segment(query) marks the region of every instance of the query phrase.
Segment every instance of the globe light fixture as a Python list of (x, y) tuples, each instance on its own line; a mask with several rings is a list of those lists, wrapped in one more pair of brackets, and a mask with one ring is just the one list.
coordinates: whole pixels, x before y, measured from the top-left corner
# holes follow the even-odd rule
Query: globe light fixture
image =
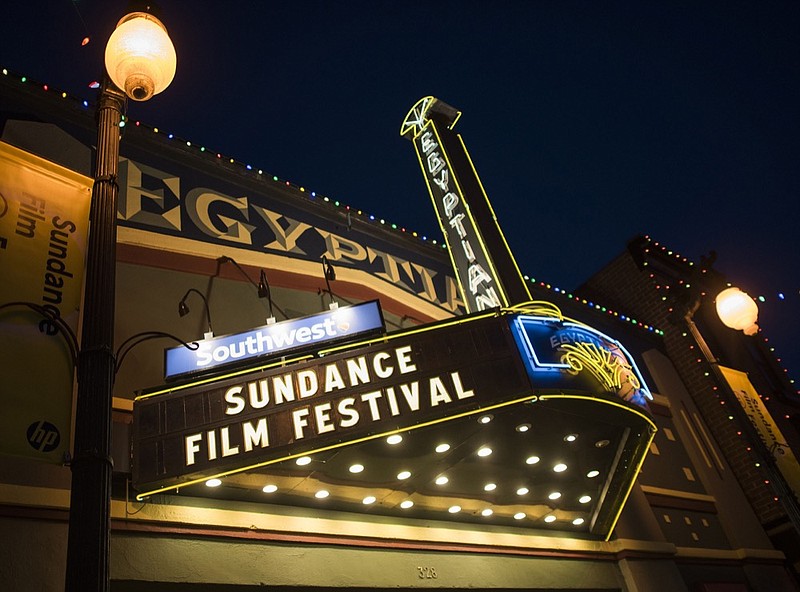
[(122, 18), (107, 42), (105, 54), (105, 64), (108, 75), (116, 86), (124, 91), (129, 98), (136, 101), (145, 101), (164, 90), (174, 78), (177, 62), (175, 49), (162, 22), (151, 14), (144, 12), (132, 12)]
[(747, 335), (755, 335), (758, 331), (758, 327), (756, 323), (758, 315), (758, 307), (754, 300), (746, 293), (735, 287), (731, 287), (724, 290), (717, 295), (716, 300), (716, 311), (721, 321), (728, 327), (737, 330), (741, 330)]

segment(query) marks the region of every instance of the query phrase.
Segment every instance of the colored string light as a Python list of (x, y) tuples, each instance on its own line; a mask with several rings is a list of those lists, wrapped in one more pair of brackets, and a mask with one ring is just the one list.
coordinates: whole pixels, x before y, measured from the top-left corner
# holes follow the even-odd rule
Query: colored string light
[[(540, 282), (540, 286), (577, 302), (581, 302), (589, 307), (634, 325), (663, 336), (664, 331), (636, 320), (628, 316), (594, 303), (590, 303), (559, 288)], [(650, 236), (644, 236), (650, 246), (657, 248), (665, 255), (693, 267), (694, 262), (683, 256), (652, 240)], [(390, 223), (391, 228), (407, 234), (434, 245), (440, 244), (435, 238), (429, 241), (426, 235), (419, 235), (416, 231), (408, 232), (405, 227), (400, 227), (396, 224)], [(88, 108), (90, 103), (86, 100), (82, 100), (65, 92), (60, 92), (63, 99), (71, 99), (84, 108)], [(252, 165), (237, 162), (234, 158), (226, 157), (231, 164), (239, 164), (247, 171), (253, 171)], [(272, 176), (273, 181), (281, 183), (288, 187), (294, 187), (290, 181), (280, 179), (276, 176)], [(780, 301), (787, 301), (786, 291), (776, 292), (776, 299)], [(356, 215), (363, 216), (370, 221), (376, 222), (376, 217), (372, 215), (364, 215), (360, 209)], [(6, 68), (2, 68), (2, 74), (7, 77), (11, 72)], [(29, 78), (19, 75), (20, 82), (27, 83)], [(306, 193), (305, 187), (294, 186), (301, 193)], [(760, 302), (766, 302), (767, 298), (762, 295), (757, 298)], [(158, 128), (152, 127), (152, 131), (157, 134), (163, 134)], [(170, 133), (165, 136), (171, 140), (175, 138), (174, 134)], [(525, 276), (526, 280), (536, 283), (536, 279)], [(139, 127), (149, 127), (137, 121), (135, 125)], [(201, 146), (198, 151), (202, 153), (207, 152), (206, 148)], [(223, 158), (222, 153), (215, 153), (218, 160)], [(334, 202), (334, 207), (338, 207), (342, 204), (338, 200)], [(317, 198), (316, 191), (310, 193), (311, 198)], [(40, 87), (45, 91), (50, 90), (46, 84)], [(380, 225), (386, 225), (385, 219), (379, 219)], [(191, 141), (185, 141), (187, 147), (192, 147)], [(790, 294), (800, 295), (800, 291), (796, 290)], [(263, 175), (263, 170), (259, 169), (257, 175)], [(446, 249), (446, 244), (442, 241), (441, 248)], [(646, 254), (650, 252), (650, 247), (644, 249)], [(332, 201), (327, 197), (323, 197), (326, 202)], [(350, 206), (344, 206), (350, 211)], [(686, 283), (685, 288), (691, 287)], [(91, 82), (94, 89), (95, 82)], [(670, 290), (670, 286), (664, 288)]]

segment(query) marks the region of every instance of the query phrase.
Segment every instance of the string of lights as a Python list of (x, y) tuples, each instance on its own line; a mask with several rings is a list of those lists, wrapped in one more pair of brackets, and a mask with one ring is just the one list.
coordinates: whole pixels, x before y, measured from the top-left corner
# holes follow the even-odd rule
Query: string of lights
[[(378, 224), (442, 249), (447, 249), (444, 241), (429, 237), (380, 217), (352, 207), (328, 196), (319, 194), (300, 185), (281, 178), (237, 159), (209, 149), (202, 145), (137, 121), (130, 122), (124, 115), (119, 127), (124, 127), (129, 124), (174, 141), (201, 154), (206, 154), (221, 162), (232, 165), (243, 173), (253, 174), (259, 179), (273, 182), (295, 190), (310, 200), (320, 200), (346, 212), (349, 220), (352, 215), (361, 217), (362, 221)], [(622, 321), (658, 335), (664, 336), (663, 330), (647, 324), (631, 316), (577, 296), (564, 289), (525, 275), (524, 279), (541, 288), (547, 289), (574, 302), (582, 304), (594, 310), (603, 312)], [(93, 104), (86, 100), (30, 79), (3, 67), (1, 74), (17, 79), (22, 84), (27, 84), (39, 88), (44, 92), (54, 93), (71, 102), (77, 107), (84, 110), (93, 109)], [(760, 295), (755, 298), (760, 302), (789, 302), (800, 300), (800, 289), (796, 290), (774, 290), (770, 292), (771, 296)], [(667, 255), (676, 259), (690, 267), (696, 265), (693, 261), (646, 236), (651, 245)], [(774, 353), (774, 347), (769, 349)]]

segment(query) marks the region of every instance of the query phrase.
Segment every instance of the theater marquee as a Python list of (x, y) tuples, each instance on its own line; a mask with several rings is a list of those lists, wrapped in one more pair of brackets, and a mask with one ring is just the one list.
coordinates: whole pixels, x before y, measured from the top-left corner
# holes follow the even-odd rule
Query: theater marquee
[[(288, 360), (144, 394), (134, 402), (134, 484), (141, 497), (219, 476), (246, 471), (292, 458), (524, 402), (545, 406), (549, 398), (569, 397), (610, 404), (619, 410), (633, 428), (624, 446), (629, 452), (627, 466), (637, 468), (647, 450), (640, 440), (650, 440), (654, 427), (642, 403), (648, 394), (633, 361), (618, 345), (593, 329), (562, 318), (555, 307), (546, 304), (529, 314), (507, 311), (492, 311), (318, 352), (315, 358)], [(584, 350), (593, 352), (578, 359), (575, 354)]]

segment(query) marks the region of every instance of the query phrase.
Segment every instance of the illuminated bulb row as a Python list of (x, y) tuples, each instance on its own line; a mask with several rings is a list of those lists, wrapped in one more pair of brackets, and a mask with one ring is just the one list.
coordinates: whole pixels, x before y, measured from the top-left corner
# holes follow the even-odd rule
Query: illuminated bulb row
[(605, 307), (572, 294), (564, 290), (542, 281), (537, 282), (535, 278), (524, 275), (523, 278), (533, 284), (537, 284), (541, 287), (552, 290), (565, 296), (569, 299), (586, 305), (590, 308), (603, 312), (644, 329), (662, 336), (665, 335), (663, 331), (652, 326), (641, 322), (633, 318), (615, 311), (610, 310)]
[[(405, 500), (399, 504), (402, 509), (408, 509), (414, 506), (414, 502), (410, 500)], [(454, 514), (458, 513), (462, 510), (461, 506), (455, 505), (448, 508), (448, 513)], [(488, 517), (493, 515), (494, 511), (490, 508), (485, 508), (480, 512), (481, 516)], [(544, 522), (549, 523), (555, 522), (557, 519), (555, 515), (550, 514), (544, 517)], [(517, 512), (513, 517), (517, 520), (522, 520), (528, 516), (523, 512)], [(586, 521), (581, 517), (573, 519), (572, 524), (577, 526), (581, 525)], [(363, 501), (363, 503), (374, 503), (375, 499), (374, 496), (370, 496)]]
[[(362, 499), (362, 504), (367, 505), (371, 505), (377, 502), (377, 498), (373, 495), (369, 495)], [(268, 484), (261, 490), (265, 493), (273, 493), (278, 490), (277, 486), (273, 484)], [(331, 494), (326, 490), (319, 490), (314, 494), (317, 499), (325, 499)], [(414, 506), (414, 502), (410, 498), (400, 503), (400, 508), (404, 509), (408, 509)], [(461, 506), (455, 505), (448, 508), (448, 513), (455, 514), (462, 510)], [(480, 512), (482, 516), (487, 517), (493, 515), (494, 511), (490, 508), (486, 508)], [(212, 479), (205, 483), (209, 486), (219, 486), (222, 482), (218, 479)], [(552, 501), (561, 497), (561, 493), (557, 492), (553, 492), (548, 496)], [(545, 522), (550, 523), (554, 522), (557, 518), (551, 514), (544, 518)], [(579, 499), (580, 503), (587, 503), (592, 500), (590, 496), (586, 495)], [(520, 520), (525, 518), (527, 514), (519, 512), (513, 516), (515, 519)], [(575, 525), (580, 525), (584, 523), (584, 518), (577, 518), (571, 522)], [(527, 488), (524, 492), (527, 493)]]
[[(663, 335), (663, 331), (655, 329), (655, 328), (641, 323), (612, 311), (608, 310), (604, 307), (582, 300), (583, 303), (597, 309), (619, 317), (623, 320), (629, 321), (651, 331), (655, 331), (658, 334)], [(553, 289), (555, 292), (565, 294), (568, 298), (582, 301), (579, 297), (568, 294), (563, 290), (557, 287), (553, 288), (544, 282), (540, 282), (540, 285), (549, 289)], [(276, 176), (272, 176), (273, 181), (282, 183), (288, 186), (292, 186), (291, 182), (287, 181), (282, 181)], [(384, 219), (377, 220), (373, 214), (367, 217), (372, 221), (379, 221), (382, 225), (386, 223)], [(239, 163), (248, 170), (254, 170), (250, 164)], [(304, 187), (294, 185), (298, 190), (305, 193), (306, 191)], [(232, 164), (238, 163), (234, 158), (225, 158)], [(86, 108), (90, 104), (84, 99), (81, 104)], [(535, 279), (525, 275), (525, 279), (535, 283)], [(10, 72), (3, 67), (2, 73), (7, 76)], [(159, 133), (158, 127), (152, 127), (153, 133)], [(223, 158), (222, 154), (216, 152), (216, 156), (219, 160)], [(27, 82), (27, 78), (23, 76), (19, 79), (24, 83)], [(69, 95), (63, 91), (61, 94), (63, 98), (67, 98)], [(142, 126), (140, 122), (136, 120), (135, 126), (147, 127), (149, 126)], [(265, 174), (261, 168), (256, 171), (260, 175)], [(167, 134), (168, 139), (174, 139), (174, 134)], [(336, 207), (340, 206), (340, 202), (337, 200), (333, 202)], [(46, 85), (42, 85), (43, 90), (48, 91), (49, 87)], [(311, 198), (316, 197), (316, 192), (310, 192)], [(200, 147), (200, 152), (206, 152), (206, 147)], [(394, 229), (399, 229), (396, 224), (389, 224)], [(423, 241), (427, 241), (427, 237), (423, 235), (420, 237)], [(185, 141), (188, 147), (192, 146), (191, 141)], [(419, 237), (417, 232), (411, 232), (412, 236)], [(406, 228), (400, 227), (399, 230), (406, 233)], [(441, 248), (446, 248), (446, 243), (441, 243)], [(324, 196), (324, 200), (330, 202), (330, 198)], [(433, 239), (431, 244), (437, 244), (437, 240)], [(347, 210), (351, 210), (349, 206), (345, 206)], [(70, 96), (74, 100), (80, 100)], [(361, 215), (361, 209), (357, 211)], [(654, 243), (657, 247), (659, 243)], [(686, 257), (682, 259), (686, 262)], [(662, 246), (662, 250), (666, 249)], [(673, 253), (669, 252), (670, 256)]]
[[(217, 159), (228, 161), (231, 164), (237, 164), (242, 166), (249, 171), (255, 171), (261, 176), (265, 175), (263, 169), (256, 169), (251, 165), (240, 162), (230, 157), (224, 156), (220, 153), (215, 153), (202, 146), (198, 150), (204, 153), (215, 154)], [(176, 139), (181, 142), (184, 142), (187, 147), (192, 147), (192, 142), (175, 137), (172, 133), (159, 132), (159, 128), (147, 126), (139, 121), (135, 121), (135, 126), (150, 129), (156, 134), (160, 133), (171, 140)], [(88, 101), (79, 99), (65, 92), (60, 92), (62, 98), (68, 98), (79, 103), (84, 109), (90, 106)], [(305, 194), (306, 190), (303, 186), (294, 185), (289, 181), (282, 181), (276, 176), (272, 176), (272, 180), (297, 189)], [(424, 241), (429, 241), (426, 235), (421, 236), (415, 231), (407, 233)], [(405, 233), (407, 232), (405, 228), (392, 223), (391, 228)], [(100, 84), (93, 80), (89, 85), (90, 88), (98, 88)], [(119, 127), (124, 127), (126, 123), (126, 118), (124, 117), (119, 123)], [(27, 77), (21, 75), (20, 82), (27, 83), (28, 81)], [(47, 91), (51, 90), (48, 85), (41, 85), (42, 90)], [(9, 70), (3, 67), (2, 72), (3, 75), (9, 75)], [(369, 220), (376, 221), (375, 215), (370, 215)], [(342, 204), (337, 200), (333, 204), (338, 207)], [(435, 245), (439, 242), (433, 238), (430, 242)], [(309, 192), (312, 198), (316, 197), (316, 192)], [(385, 219), (379, 219), (380, 224), (386, 224)], [(442, 241), (441, 248), (446, 248), (446, 244)], [(324, 201), (331, 201), (328, 197), (324, 197)], [(349, 211), (351, 206), (344, 206)], [(358, 209), (358, 214), (361, 215), (362, 211)]]

